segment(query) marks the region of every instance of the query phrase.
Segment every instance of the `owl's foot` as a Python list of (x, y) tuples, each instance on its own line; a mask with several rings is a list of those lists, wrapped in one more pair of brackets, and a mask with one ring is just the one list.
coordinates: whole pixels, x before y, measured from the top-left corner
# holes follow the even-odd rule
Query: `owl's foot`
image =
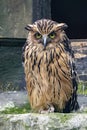
[(45, 110), (39, 110), (39, 113), (42, 114), (53, 113), (55, 109), (53, 108), (55, 107), (51, 106), (47, 109)]

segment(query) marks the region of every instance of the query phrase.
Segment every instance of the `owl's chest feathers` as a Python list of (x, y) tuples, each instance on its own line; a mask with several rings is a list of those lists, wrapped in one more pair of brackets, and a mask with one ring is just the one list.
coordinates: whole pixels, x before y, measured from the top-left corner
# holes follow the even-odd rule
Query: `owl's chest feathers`
[(63, 49), (62, 47), (62, 49), (58, 47), (54, 48), (52, 48), (50, 49), (44, 50), (33, 48), (32, 52), (30, 48), (30, 51), (27, 51), (30, 53), (26, 53), (27, 65), (27, 73), (32, 73), (33, 76), (37, 78), (37, 80), (41, 80), (43, 81), (44, 79), (44, 82), (48, 82), (48, 81), (52, 82), (53, 85), (55, 81), (58, 80), (60, 80), (64, 75), (67, 79), (67, 75), (70, 75), (69, 70), (70, 70), (68, 65), (67, 56)]

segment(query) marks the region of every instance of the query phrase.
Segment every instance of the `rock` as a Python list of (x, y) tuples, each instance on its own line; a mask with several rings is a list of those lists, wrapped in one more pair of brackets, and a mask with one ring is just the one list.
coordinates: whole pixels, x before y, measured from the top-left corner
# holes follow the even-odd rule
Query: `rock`
[(87, 128), (87, 114), (75, 114), (77, 113), (65, 114), (61, 113), (47, 114), (48, 115), (43, 114), (27, 113), (29, 114), (25, 114), (11, 115), (0, 115), (0, 130), (76, 130), (74, 129), (82, 130), (86, 130)]
[[(70, 113), (68, 114), (60, 113), (42, 114), (31, 113), (21, 114), (0, 114), (0, 130), (78, 130), (86, 130), (87, 128), (87, 96), (78, 95), (78, 101), (80, 105), (80, 110), (77, 112)], [(8, 92), (0, 93), (0, 111), (5, 110), (8, 108), (14, 108), (15, 106), (19, 106), (18, 107), (27, 103), (28, 101), (27, 96), (27, 92), (25, 91), (20, 91), (22, 92), (16, 91), (12, 92)]]
[[(7, 108), (12, 108), (18, 106), (16, 107), (22, 106), (29, 102), (28, 99), (27, 91), (10, 91), (6, 92), (0, 93), (0, 111), (5, 110)], [(86, 106), (87, 108), (87, 96), (83, 95), (78, 95), (78, 100), (80, 107)]]
[(75, 58), (77, 72), (79, 80), (79, 82), (83, 82), (87, 81), (87, 40), (85, 39), (81, 40), (83, 39), (74, 39), (76, 40), (71, 40), (72, 49), (74, 50)]
[(0, 111), (5, 110), (7, 108), (12, 108), (16, 106), (20, 106), (25, 104), (28, 103), (28, 99), (27, 92), (25, 91), (10, 91), (6, 92), (0, 93)]

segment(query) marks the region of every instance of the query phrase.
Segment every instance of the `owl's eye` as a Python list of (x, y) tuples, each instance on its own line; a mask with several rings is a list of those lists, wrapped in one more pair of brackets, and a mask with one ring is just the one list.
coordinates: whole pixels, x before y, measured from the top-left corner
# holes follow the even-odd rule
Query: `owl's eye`
[(56, 37), (56, 33), (55, 32), (51, 32), (48, 36), (50, 37), (48, 38), (54, 39)]
[(41, 34), (37, 32), (38, 33), (34, 33), (36, 34), (34, 35), (36, 39), (39, 39), (43, 36)]

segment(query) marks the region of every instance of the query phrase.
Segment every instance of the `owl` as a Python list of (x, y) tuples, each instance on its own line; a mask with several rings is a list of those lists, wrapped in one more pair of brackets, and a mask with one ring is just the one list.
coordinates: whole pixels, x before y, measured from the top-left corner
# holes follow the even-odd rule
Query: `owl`
[(64, 30), (68, 27), (65, 23), (58, 23), (54, 21), (47, 19), (42, 19), (37, 21), (30, 25), (30, 24), (25, 27), (28, 31), (28, 36), (25, 44), (23, 48), (23, 56), (22, 54), (24, 68), (26, 84), (27, 89), (29, 98), (29, 101), (32, 109), (40, 113), (44, 113), (49, 112), (47, 113), (54, 112), (70, 112), (74, 110), (77, 110), (79, 107), (77, 99), (77, 82), (75, 68), (74, 58), (74, 54), (72, 50), (70, 42)]

